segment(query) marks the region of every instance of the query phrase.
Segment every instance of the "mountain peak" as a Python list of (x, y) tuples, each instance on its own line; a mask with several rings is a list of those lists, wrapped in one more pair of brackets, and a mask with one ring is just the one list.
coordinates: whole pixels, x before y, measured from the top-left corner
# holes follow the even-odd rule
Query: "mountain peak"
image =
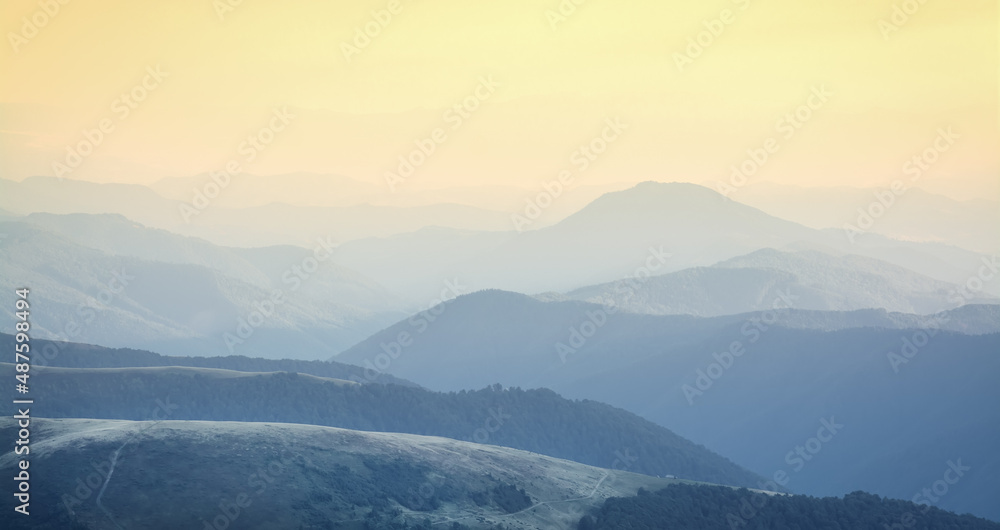
[(674, 197), (684, 196), (687, 197), (698, 197), (718, 199), (724, 197), (712, 189), (698, 184), (687, 182), (673, 182), (643, 181), (630, 188), (620, 191), (610, 193), (606, 195), (624, 194), (622, 195), (635, 194), (646, 194), (651, 193)]
[(625, 190), (606, 193), (560, 223), (564, 225), (611, 224), (629, 225), (639, 221), (645, 225), (652, 223), (665, 227), (688, 226), (732, 226), (759, 227), (770, 234), (779, 230), (778, 225), (785, 229), (799, 229), (797, 225), (771, 216), (755, 208), (731, 200), (712, 189), (695, 183), (645, 181)]
[(726, 200), (726, 197), (711, 189), (697, 184), (682, 182), (668, 182), (644, 181), (632, 187), (621, 191), (611, 192), (601, 196), (581, 211), (582, 212), (594, 207), (603, 207), (642, 208), (646, 207), (679, 209), (708, 208), (717, 209), (726, 203), (737, 204)]

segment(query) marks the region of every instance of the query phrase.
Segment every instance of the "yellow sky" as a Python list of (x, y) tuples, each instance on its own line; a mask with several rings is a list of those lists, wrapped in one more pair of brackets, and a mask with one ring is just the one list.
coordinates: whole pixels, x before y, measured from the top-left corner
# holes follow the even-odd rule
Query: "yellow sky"
[[(569, 167), (575, 149), (599, 135), (606, 119), (619, 117), (629, 128), (579, 177), (590, 184), (656, 179), (708, 182), (729, 178), (729, 168), (773, 136), (781, 146), (752, 179), (809, 186), (883, 186), (902, 174), (904, 162), (933, 144), (939, 127), (952, 127), (962, 138), (930, 168), (921, 185), (961, 197), (1000, 194), (1000, 131), (998, 127), (998, 14), (996, 2), (928, 0), (885, 39), (879, 20), (889, 21), (898, 0), (807, 2), (796, 0), (628, 1), (586, 0), (553, 29), (549, 14), (574, 1), (400, 0), (387, 25), (348, 61), (342, 48), (390, 1), (244, 1), (219, 17), (217, 5), (228, 0), (182, 0), (170, 2), (71, 1), (43, 18), (38, 1), (9, 0), (0, 5), (0, 25), (6, 37), (0, 56), (0, 177), (18, 179), (33, 175), (53, 175), (53, 161), (65, 161), (67, 147), (84, 140), (83, 132), (108, 118), (115, 128), (66, 178), (147, 183), (164, 176), (184, 176), (221, 168), (231, 159), (242, 160), (247, 172), (263, 174), (303, 171), (340, 174), (378, 184), (420, 140), (441, 126), (448, 136), (406, 182), (404, 189), (502, 183), (533, 187)], [(286, 107), (296, 116), (250, 164), (238, 150), (248, 134), (268, 125), (273, 110)], [(825, 86), (833, 95), (788, 139), (777, 130), (778, 118), (806, 103), (812, 87)], [(125, 119), (112, 109), (117, 97), (141, 83), (149, 66), (169, 73)], [(484, 75), (500, 84), (456, 129), (444, 111), (471, 95)], [(681, 70), (676, 57), (727, 9), (729, 23)], [(29, 39), (22, 17), (46, 22)]]

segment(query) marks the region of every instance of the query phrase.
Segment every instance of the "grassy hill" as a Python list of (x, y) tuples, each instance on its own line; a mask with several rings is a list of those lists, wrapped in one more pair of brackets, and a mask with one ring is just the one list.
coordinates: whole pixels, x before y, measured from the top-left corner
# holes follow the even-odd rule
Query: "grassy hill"
[[(626, 469), (651, 475), (669, 475), (707, 482), (754, 487), (764, 480), (723, 458), (663, 428), (623, 410), (592, 401), (570, 401), (548, 390), (503, 389), (498, 385), (474, 392), (440, 393), (394, 385), (367, 385), (288, 372), (252, 373), (213, 369), (168, 367), (79, 369), (34, 367), (31, 391), (45, 397), (32, 408), (34, 415), (51, 418), (90, 418), (140, 420), (156, 419), (302, 423), (371, 431), (441, 436), (466, 441), (517, 448), (606, 468)], [(11, 364), (0, 364), (0, 392), (13, 393), (14, 370)]]
[[(680, 481), (599, 468), (503, 447), (475, 444), (443, 438), (387, 433), (370, 433), (325, 427), (279, 423), (207, 422), (187, 421), (139, 422), (81, 419), (33, 419), (31, 516), (4, 516), (4, 528), (37, 530), (207, 528), (300, 529), (429, 528), (450, 528), (489, 528), (499, 523), (509, 528), (536, 529), (571, 528), (585, 512), (611, 497), (634, 495), (641, 488), (661, 488)], [(12, 476), (16, 462), (12, 452), (0, 456), (0, 472)], [(16, 437), (13, 419), (0, 419), (0, 433), (6, 440)], [(12, 514), (14, 497), (3, 495), (0, 509)]]

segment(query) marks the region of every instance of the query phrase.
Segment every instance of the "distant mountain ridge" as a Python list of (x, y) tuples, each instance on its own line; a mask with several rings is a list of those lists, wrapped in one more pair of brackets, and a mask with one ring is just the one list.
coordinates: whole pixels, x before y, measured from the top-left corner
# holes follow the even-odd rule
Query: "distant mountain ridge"
[[(904, 240), (944, 242), (974, 251), (988, 254), (1000, 251), (1000, 246), (995, 227), (1000, 225), (1000, 205), (996, 198), (985, 197), (972, 200), (957, 200), (916, 187), (911, 187), (894, 201), (891, 210), (877, 220), (869, 230), (875, 233)], [(806, 187), (779, 185), (773, 183), (760, 182), (748, 184), (733, 195), (734, 200), (766, 211), (774, 215), (818, 229), (831, 228), (842, 230), (845, 223), (857, 224), (858, 208), (867, 208), (876, 198), (879, 188), (829, 187)]]
[[(72, 219), (48, 218), (59, 229), (115, 254), (80, 245), (65, 236), (28, 222), (0, 221), (0, 232), (9, 234), (0, 243), (0, 286), (7, 290), (27, 286), (32, 287), (33, 329), (37, 338), (60, 338), (118, 346), (142, 347), (177, 354), (217, 354), (252, 353), (282, 356), (285, 349), (292, 348), (314, 358), (326, 358), (400, 317), (398, 302), (376, 283), (334, 264), (322, 247), (312, 251), (286, 247), (271, 254), (233, 251), (199, 240), (137, 226), (120, 217), (83, 217), (75, 228)], [(11, 331), (14, 322), (8, 321), (0, 330)]]
[[(127, 212), (128, 218), (149, 226), (213, 238), (217, 235), (265, 234), (268, 242), (282, 241), (309, 248), (319, 239), (336, 248), (335, 261), (343, 268), (361, 271), (373, 282), (383, 286), (409, 306), (429, 304), (444, 281), (461, 281), (471, 289), (498, 288), (526, 293), (574, 290), (638, 274), (660, 275), (693, 267), (705, 267), (766, 248), (788, 251), (814, 250), (836, 255), (855, 254), (881, 260), (940, 281), (965, 283), (981, 264), (982, 256), (946, 245), (895, 241), (874, 234), (852, 245), (837, 231), (818, 231), (777, 218), (694, 184), (645, 182), (626, 190), (607, 193), (555, 225), (519, 233), (501, 222), (446, 222), (451, 218), (464, 218), (465, 207), (446, 205), (388, 212), (380, 207), (354, 206), (335, 214), (331, 210), (269, 205), (238, 212), (214, 207), (204, 211), (205, 225), (188, 225), (161, 215), (165, 206), (139, 201)], [(62, 234), (91, 247), (119, 254), (126, 241), (152, 259), (163, 260), (168, 252), (156, 249), (168, 234), (125, 229), (136, 222), (110, 216), (36, 214), (20, 219)], [(29, 179), (21, 183), (0, 182), (0, 192), (5, 186), (13, 189), (11, 207), (59, 212), (72, 211), (77, 197), (95, 193), (90, 184), (76, 182), (63, 185)], [(271, 234), (272, 228), (304, 215), (305, 224), (289, 232), (282, 228)], [(110, 198), (132, 193), (127, 186), (106, 185)], [(907, 302), (919, 313), (920, 300), (897, 300), (891, 310), (906, 310)], [(362, 237), (358, 232), (350, 236), (343, 230), (356, 226), (385, 237)], [(195, 252), (193, 247), (184, 250), (190, 259), (198, 253), (216, 254), (203, 245)], [(1000, 284), (986, 282), (985, 291), (1000, 296)], [(87, 207), (91, 212), (114, 206), (97, 202)], [(40, 201), (35, 195), (44, 191), (53, 193), (51, 200)], [(828, 307), (858, 308), (828, 300)], [(243, 239), (241, 245), (260, 246)], [(107, 239), (112, 232), (119, 239)]]
[[(367, 202), (383, 198), (385, 194), (355, 181), (359, 189), (369, 189), (338, 200), (339, 193), (321, 193), (293, 182), (275, 185), (279, 177), (240, 176), (213, 200), (205, 198), (202, 190), (209, 181), (207, 176), (188, 179), (169, 179), (151, 187), (131, 184), (106, 184), (46, 177), (32, 177), (20, 182), (0, 179), (0, 206), (11, 215), (25, 215), (33, 213), (66, 214), (122, 215), (134, 222), (188, 236), (199, 237), (219, 245), (252, 247), (275, 245), (309, 246), (318, 237), (340, 242), (367, 237), (381, 237), (408, 232), (425, 226), (441, 226), (459, 229), (504, 230), (511, 228), (508, 216), (501, 212), (444, 201), (438, 203), (411, 205), (372, 205)], [(324, 182), (330, 176), (298, 175), (299, 182)], [(206, 206), (197, 209), (192, 206), (196, 190), (201, 193)], [(264, 200), (248, 198), (265, 181)], [(171, 191), (164, 196), (153, 190)]]
[(883, 261), (856, 255), (837, 256), (813, 250), (783, 251), (772, 249), (760, 249), (743, 256), (734, 257), (708, 267), (699, 267), (644, 279), (638, 289), (622, 289), (618, 281), (577, 289), (566, 294), (567, 298), (600, 303), (612, 303), (626, 311), (651, 314), (688, 314), (700, 316), (716, 316), (769, 309), (769, 305), (782, 291), (796, 293), (795, 307), (800, 310), (849, 311), (881, 308), (890, 312), (928, 314), (944, 311), (966, 303), (1000, 303), (1000, 299), (979, 294), (967, 301), (959, 292), (960, 286), (932, 279)]
[[(639, 274), (659, 275), (694, 267), (704, 267), (766, 248), (782, 250), (815, 250), (830, 254), (853, 254), (878, 259), (939, 281), (965, 283), (981, 265), (982, 255), (942, 244), (896, 241), (872, 233), (852, 244), (840, 230), (814, 230), (728, 199), (712, 190), (694, 184), (645, 182), (623, 191), (607, 193), (558, 223), (540, 229), (521, 232), (491, 233), (445, 229), (350, 241), (338, 247), (337, 259), (347, 267), (364, 271), (388, 288), (412, 300), (427, 299), (440, 279), (458, 276), (474, 290), (492, 288), (528, 293), (555, 291), (563, 292)], [(1000, 284), (987, 284), (984, 289), (995, 295), (1000, 294)], [(392, 256), (407, 256), (407, 260), (393, 261)]]

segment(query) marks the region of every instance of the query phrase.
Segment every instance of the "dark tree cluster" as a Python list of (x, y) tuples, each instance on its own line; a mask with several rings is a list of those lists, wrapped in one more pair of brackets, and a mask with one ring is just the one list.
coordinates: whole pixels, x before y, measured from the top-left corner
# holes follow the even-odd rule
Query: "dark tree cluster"
[(842, 498), (818, 498), (796, 495), (767, 495), (744, 489), (710, 486), (681, 485), (677, 484), (653, 493), (642, 491), (635, 497), (609, 499), (593, 513), (582, 518), (577, 526), (581, 530), (609, 530), (613, 529), (650, 530), (668, 529), (675, 530), (802, 530), (1000, 530), (1000, 524), (967, 515), (958, 515), (935, 508), (904, 501), (888, 499), (862, 492), (851, 493)]
[(533, 501), (523, 488), (519, 489), (514, 485), (504, 483), (499, 485), (487, 492), (476, 492), (471, 495), (471, 499), (478, 505), (482, 506), (489, 505), (496, 505), (508, 514), (518, 512), (530, 507), (533, 505)]
[[(377, 432), (395, 432), (446, 437), (466, 441), (510, 447), (605, 468), (615, 468), (652, 475), (670, 475), (695, 480), (756, 488), (763, 479), (718, 455), (634, 414), (599, 402), (568, 400), (547, 389), (524, 390), (496, 385), (481, 390), (443, 393), (396, 385), (341, 384), (295, 373), (256, 374), (237, 377), (219, 376), (194, 370), (179, 371), (147, 370), (98, 371), (82, 370), (69, 373), (50, 371), (37, 378), (35, 389), (47, 397), (33, 412), (43, 417), (151, 420), (158, 403), (169, 403), (169, 415), (159, 414), (158, 419), (301, 423)], [(0, 378), (0, 392), (9, 391), (13, 376)], [(620, 455), (629, 455), (627, 461), (619, 461)]]

